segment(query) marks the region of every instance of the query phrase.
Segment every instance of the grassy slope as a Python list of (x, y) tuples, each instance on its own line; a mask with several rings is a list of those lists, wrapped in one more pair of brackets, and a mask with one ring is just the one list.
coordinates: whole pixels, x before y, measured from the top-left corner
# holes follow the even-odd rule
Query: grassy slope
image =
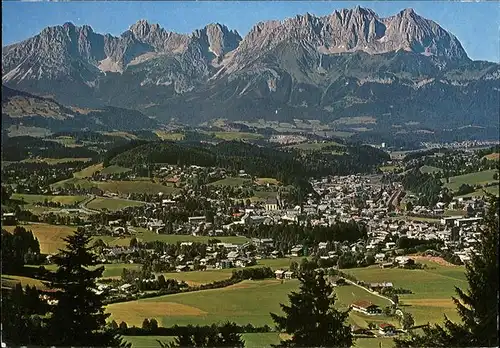
[(127, 172), (131, 171), (131, 169), (123, 167), (116, 165), (110, 165), (110, 166), (103, 168), (101, 171), (102, 174), (108, 174), (106, 175), (113, 174), (118, 174)]
[(228, 177), (208, 184), (208, 186), (227, 186), (238, 187), (250, 182), (252, 180), (243, 178), (235, 177)]
[(82, 178), (91, 177), (93, 174), (94, 173), (103, 169), (103, 164), (101, 163), (93, 165), (87, 167), (80, 171), (73, 174), (74, 178)]
[(38, 159), (25, 159), (20, 162), (38, 163), (57, 164), (71, 162), (79, 161), (80, 162), (87, 162), (91, 160), (91, 158), (42, 158)]
[(83, 196), (59, 196), (43, 195), (21, 194), (14, 193), (12, 196), (12, 199), (19, 200), (24, 200), (28, 205), (32, 205), (38, 202), (44, 202), (46, 198), (50, 202), (57, 202), (63, 204), (74, 204), (82, 201), (86, 198)]
[(491, 182), (495, 182), (493, 175), (498, 171), (494, 170), (488, 170), (484, 171), (457, 176), (451, 177), (449, 179), (449, 183), (446, 183), (445, 186), (452, 190), (457, 191), (461, 184), (478, 185), (483, 185)]
[[(57, 253), (60, 248), (64, 247), (64, 241), (61, 239), (73, 233), (77, 228), (74, 226), (52, 225), (43, 223), (34, 223), (30, 224), (20, 225), (27, 230), (31, 230), (35, 236), (39, 241), (40, 245), (41, 253), (50, 254)], [(8, 232), (12, 232), (16, 226), (3, 226), (2, 228), (7, 230)]]
[[(55, 188), (62, 187), (67, 183), (70, 184), (79, 185), (86, 188), (97, 187), (105, 191), (124, 194), (135, 193), (146, 193), (155, 194), (162, 192), (166, 194), (169, 194), (177, 190), (172, 186), (167, 186), (157, 183), (143, 180), (139, 181), (118, 181), (96, 182), (81, 178), (77, 177), (51, 184), (51, 187)], [(84, 175), (88, 175), (90, 171), (83, 174)], [(79, 176), (82, 175), (80, 172)]]
[(283, 283), (275, 280), (267, 280), (265, 281), (246, 281), (226, 288), (171, 295), (149, 299), (109, 305), (107, 309), (112, 314), (112, 318), (118, 321), (125, 320), (128, 324), (140, 325), (146, 317), (155, 317), (163, 326), (213, 323), (229, 319), (240, 324), (252, 323), (256, 325), (272, 324), (269, 312), (280, 312), (279, 303), (287, 301), (287, 293), (297, 288), (298, 282), (294, 280)]
[(296, 144), (288, 146), (289, 147), (298, 149), (306, 151), (311, 151), (320, 150), (326, 147), (330, 146), (334, 146), (339, 147), (339, 151), (342, 152), (341, 148), (346, 146), (345, 145), (332, 141), (328, 142), (324, 143), (320, 142), (316, 143), (304, 143)]
[(450, 297), (454, 295), (455, 286), (465, 289), (467, 286), (463, 267), (450, 267), (442, 266), (432, 263), (434, 269), (422, 270), (382, 269), (374, 267), (355, 269), (350, 269), (345, 271), (361, 280), (369, 282), (382, 282), (384, 281), (393, 282), (394, 286), (412, 290), (414, 294), (400, 295), (400, 301), (403, 305), (407, 305), (406, 309), (414, 315), (417, 325), (429, 322), (442, 322), (444, 313), (454, 320), (458, 317)]
[[(164, 234), (158, 234), (142, 228), (136, 228), (137, 232), (132, 235), (142, 241), (152, 241), (157, 240), (174, 244), (178, 242), (194, 242), (207, 243), (208, 240), (215, 237), (203, 236), (182, 235)], [(122, 238), (110, 236), (99, 236), (98, 238), (102, 239), (106, 243), (110, 245), (128, 246), (132, 237), (122, 237)], [(216, 237), (218, 239), (226, 243), (243, 244), (249, 240), (245, 237), (231, 236), (228, 237)]]
[(231, 140), (240, 140), (238, 139), (247, 140), (251, 140), (262, 139), (263, 137), (261, 134), (245, 132), (214, 132), (215, 137), (221, 139), (230, 141)]
[(430, 174), (443, 171), (442, 170), (442, 169), (432, 166), (425, 165), (421, 167), (420, 168), (420, 172), (426, 174)]
[[(234, 269), (222, 269), (220, 270), (213, 270), (189, 272), (181, 272), (163, 273), (166, 278), (181, 280), (193, 285), (205, 284), (230, 278)], [(279, 269), (288, 269), (292, 261), (300, 262), (301, 258), (299, 257), (294, 257), (290, 258), (268, 259), (258, 260), (257, 265), (251, 267), (270, 267), (274, 270)]]

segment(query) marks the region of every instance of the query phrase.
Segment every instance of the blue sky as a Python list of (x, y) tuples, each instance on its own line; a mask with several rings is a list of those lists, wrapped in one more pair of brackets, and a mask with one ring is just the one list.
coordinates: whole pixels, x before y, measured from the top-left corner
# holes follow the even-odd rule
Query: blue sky
[(20, 2), (2, 1), (2, 40), (4, 45), (23, 40), (40, 32), (44, 27), (63, 24), (69, 20), (77, 25), (89, 24), (96, 32), (119, 35), (139, 19), (146, 19), (152, 23), (158, 23), (167, 30), (183, 33), (189, 33), (212, 22), (218, 22), (226, 25), (231, 29), (236, 29), (243, 37), (257, 22), (272, 19), (283, 19), (308, 12), (318, 16), (332, 13), (335, 9), (350, 8), (358, 5), (372, 9), (382, 17), (390, 16), (405, 8), (411, 7), (420, 15), (435, 21), (458, 37), (470, 57), (476, 60), (486, 60), (500, 62), (499, 26), (500, 22), (500, 2), (473, 2), (389, 1), (350, 2), (324, 1), (320, 2), (310, 1), (257, 1), (253, 2), (247, 1), (239, 2), (235, 1), (157, 2)]

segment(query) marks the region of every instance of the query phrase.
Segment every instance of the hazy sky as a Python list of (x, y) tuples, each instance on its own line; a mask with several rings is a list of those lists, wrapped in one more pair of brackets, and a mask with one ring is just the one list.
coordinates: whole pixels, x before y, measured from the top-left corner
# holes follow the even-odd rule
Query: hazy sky
[(499, 40), (500, 16), (500, 2), (441, 2), (419, 1), (415, 2), (399, 1), (342, 2), (324, 1), (320, 2), (306, 1), (254, 1), (238, 1), (154, 2), (139, 1), (134, 2), (20, 2), (2, 1), (2, 40), (4, 45), (23, 40), (40, 32), (44, 27), (58, 25), (68, 21), (78, 25), (88, 24), (97, 32), (119, 35), (139, 19), (146, 19), (152, 23), (158, 23), (167, 30), (183, 33), (189, 33), (212, 22), (218, 22), (226, 25), (231, 29), (236, 29), (243, 37), (257, 22), (272, 19), (283, 19), (308, 12), (318, 16), (332, 13), (335, 9), (352, 8), (358, 5), (372, 9), (381, 17), (390, 16), (405, 8), (411, 7), (420, 15), (435, 21), (458, 38), (471, 59), (500, 62), (500, 44)]

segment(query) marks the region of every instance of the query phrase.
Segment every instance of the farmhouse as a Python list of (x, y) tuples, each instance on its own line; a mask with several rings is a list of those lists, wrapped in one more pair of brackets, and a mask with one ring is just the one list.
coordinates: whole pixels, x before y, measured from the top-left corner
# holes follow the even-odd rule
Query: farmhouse
[(283, 279), (284, 277), (284, 275), (285, 271), (281, 270), (277, 270), (273, 273), (275, 273), (276, 279)]
[(380, 324), (379, 325), (379, 334), (387, 336), (391, 336), (396, 334), (396, 329), (394, 325), (386, 323), (382, 323)]
[(364, 300), (360, 300), (352, 303), (351, 306), (353, 310), (358, 311), (364, 314), (369, 315), (374, 315), (381, 314), (382, 311), (380, 310), (379, 306), (376, 305), (369, 301)]
[(294, 272), (290, 271), (286, 271), (285, 273), (284, 271), (284, 278), (287, 279), (292, 279), (294, 276)]
[(14, 213), (5, 213), (3, 214), (2, 215), (2, 225), (16, 225), (17, 223), (16, 214)]
[(303, 246), (301, 245), (300, 245), (293, 247), (291, 250), (291, 255), (295, 257), (302, 256), (303, 254)]
[(395, 259), (396, 262), (398, 263), (399, 267), (403, 267), (415, 264), (415, 261), (412, 259), (406, 256), (397, 256)]
[(383, 288), (392, 288), (393, 286), (394, 285), (390, 282), (384, 282), (380, 283), (371, 283), (367, 286), (373, 291), (379, 291)]
[(373, 336), (373, 334), (369, 329), (363, 328), (360, 327), (356, 325), (352, 325), (351, 327), (351, 331), (354, 336)]

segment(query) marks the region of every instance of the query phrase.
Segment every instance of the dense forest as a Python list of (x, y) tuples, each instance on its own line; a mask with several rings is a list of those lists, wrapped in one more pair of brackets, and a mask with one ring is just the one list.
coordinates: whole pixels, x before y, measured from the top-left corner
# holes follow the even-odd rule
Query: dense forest
[(442, 183), (440, 180), (429, 174), (425, 174), (420, 172), (419, 168), (415, 168), (406, 174), (402, 179), (402, 183), (405, 190), (410, 191), (419, 196), (418, 205), (429, 206), (435, 205), (439, 201), (439, 197), (442, 187)]
[(286, 184), (293, 184), (306, 178), (330, 175), (346, 175), (350, 173), (363, 173), (370, 172), (376, 166), (389, 158), (387, 154), (370, 146), (354, 145), (348, 147), (346, 153), (341, 155), (324, 153), (323, 152), (305, 153), (292, 149), (285, 151), (238, 141), (224, 141), (215, 145), (194, 143), (153, 142), (137, 146), (140, 143), (124, 145), (123, 152), (117, 154), (117, 149), (109, 153), (104, 164), (115, 164), (130, 168), (139, 163), (164, 163), (180, 165), (196, 165), (210, 167), (222, 167), (233, 171), (242, 170), (251, 175), (262, 177), (273, 177)]
[(49, 141), (38, 138), (27, 136), (11, 137), (2, 137), (2, 161), (20, 161), (29, 158), (39, 157), (46, 158), (95, 158), (98, 154), (93, 150), (83, 147), (67, 147), (60, 143), (53, 141)]

